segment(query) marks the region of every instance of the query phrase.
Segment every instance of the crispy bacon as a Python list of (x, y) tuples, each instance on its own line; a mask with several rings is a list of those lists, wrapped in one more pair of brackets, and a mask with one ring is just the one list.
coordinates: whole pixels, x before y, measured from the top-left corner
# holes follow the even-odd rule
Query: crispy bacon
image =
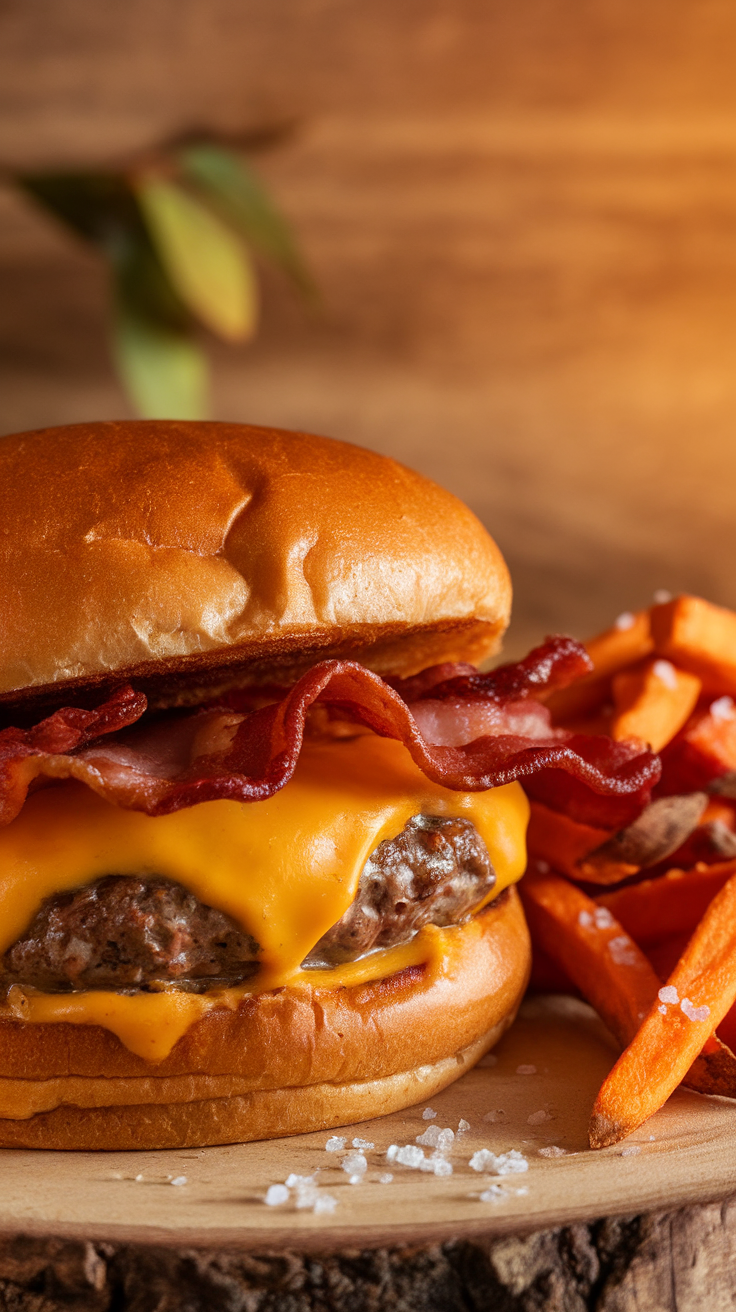
[[(517, 665), (480, 675), (468, 666), (441, 666), (394, 687), (353, 661), (327, 660), (313, 667), (278, 701), (251, 711), (239, 709), (237, 693), (217, 705), (193, 712), (175, 711), (141, 721), (146, 705), (143, 695), (124, 687), (94, 712), (63, 709), (30, 730), (9, 729), (0, 733), (0, 822), (7, 823), (18, 813), (34, 778), (77, 778), (116, 805), (159, 816), (208, 800), (260, 801), (272, 795), (291, 778), (300, 753), (308, 710), (317, 701), (337, 718), (362, 724), (381, 736), (401, 740), (427, 778), (456, 791), (479, 791), (519, 779), (538, 796), (540, 788), (556, 793), (562, 781), (575, 792), (577, 815), (601, 808), (638, 814), (659, 774), (659, 759), (637, 745), (572, 735), (552, 727), (546, 710), (530, 695), (567, 681), (588, 667), (585, 652), (569, 639), (552, 639)], [(399, 692), (415, 695), (413, 709)]]

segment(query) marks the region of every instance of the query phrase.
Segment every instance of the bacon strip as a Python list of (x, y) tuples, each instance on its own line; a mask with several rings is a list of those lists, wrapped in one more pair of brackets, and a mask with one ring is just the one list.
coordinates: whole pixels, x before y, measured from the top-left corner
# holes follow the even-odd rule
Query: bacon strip
[[(442, 675), (396, 684), (406, 695), (418, 689), (417, 718), (398, 690), (354, 661), (327, 660), (310, 669), (279, 702), (241, 714), (236, 693), (219, 705), (195, 712), (175, 712), (140, 724), (146, 698), (127, 687), (94, 712), (64, 709), (30, 730), (7, 729), (0, 734), (0, 823), (8, 823), (19, 812), (33, 778), (76, 778), (118, 806), (160, 816), (207, 800), (259, 801), (271, 796), (290, 780), (299, 757), (309, 708), (318, 700), (334, 716), (362, 724), (382, 736), (402, 741), (426, 777), (455, 791), (479, 791), (520, 779), (555, 791), (558, 778), (576, 789), (578, 812), (607, 806), (639, 813), (659, 775), (659, 760), (637, 744), (615, 743), (606, 738), (576, 737), (552, 728), (545, 708), (529, 699), (531, 694), (565, 682), (587, 668), (585, 652), (569, 639), (552, 639), (522, 662), (482, 675), (462, 667), (435, 667)], [(447, 722), (466, 713), (468, 732), (483, 731), (468, 741), (446, 741), (429, 741), (419, 724), (439, 705)]]

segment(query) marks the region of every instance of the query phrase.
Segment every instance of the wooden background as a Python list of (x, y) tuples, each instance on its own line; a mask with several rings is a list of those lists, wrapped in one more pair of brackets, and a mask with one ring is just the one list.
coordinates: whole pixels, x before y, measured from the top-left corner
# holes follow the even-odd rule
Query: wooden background
[[(259, 158), (259, 165), (301, 236), (325, 297), (320, 316), (307, 315), (276, 280), (266, 280), (263, 334), (252, 349), (216, 349), (216, 416), (279, 423), (346, 437), (394, 454), (434, 476), (468, 500), (498, 537), (516, 577), (516, 614), (509, 649), (518, 651), (550, 627), (584, 633), (648, 599), (654, 588), (692, 589), (736, 606), (734, 547), (736, 511), (736, 7), (727, 0), (270, 0), (0, 0), (0, 166), (105, 163), (185, 129), (202, 126), (233, 133), (288, 120), (297, 125), (289, 141)], [(96, 262), (5, 190), (0, 192), (0, 428), (4, 431), (126, 413), (106, 356), (104, 279)]]

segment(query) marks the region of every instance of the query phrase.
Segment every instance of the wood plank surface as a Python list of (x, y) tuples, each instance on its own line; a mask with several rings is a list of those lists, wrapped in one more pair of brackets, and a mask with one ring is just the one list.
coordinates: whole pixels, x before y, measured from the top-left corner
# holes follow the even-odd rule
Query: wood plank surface
[[(363, 1182), (353, 1185), (338, 1164), (342, 1155), (324, 1151), (328, 1133), (251, 1144), (178, 1151), (114, 1154), (3, 1152), (3, 1188), (0, 1200), (0, 1233), (100, 1241), (255, 1249), (289, 1247), (301, 1250), (435, 1243), (455, 1238), (542, 1230), (606, 1215), (650, 1211), (720, 1197), (732, 1190), (736, 1169), (736, 1118), (732, 1103), (679, 1090), (661, 1112), (621, 1146), (596, 1153), (587, 1149), (587, 1123), (595, 1092), (617, 1053), (609, 1034), (586, 1005), (569, 999), (531, 1001), (497, 1049), (497, 1064), (483, 1064), (431, 1101), (436, 1119), (423, 1120), (423, 1106), (346, 1129), (347, 1149), (355, 1136), (376, 1145), (365, 1152), (369, 1165)], [(443, 1179), (386, 1160), (389, 1144), (409, 1145), (432, 1124), (457, 1130), (461, 1117), (471, 1126), (452, 1146), (453, 1175)], [(295, 1209), (294, 1196), (283, 1206), (267, 1207), (263, 1201), (267, 1188), (294, 1173), (307, 1177), (317, 1171), (320, 1190), (338, 1200), (332, 1215)], [(498, 1177), (470, 1169), (470, 1157), (482, 1147), (499, 1154), (518, 1149), (529, 1163), (526, 1172)], [(499, 1195), (482, 1202), (479, 1195), (495, 1184)], [(550, 1158), (539, 1152), (554, 1145), (565, 1154)], [(386, 1171), (394, 1176), (389, 1184), (378, 1180)], [(170, 1181), (183, 1176), (187, 1183), (175, 1186)]]
[[(371, 445), (421, 468), (466, 498), (498, 537), (515, 575), (517, 608), (507, 651), (517, 654), (549, 629), (589, 633), (660, 588), (693, 590), (736, 605), (733, 567), (736, 395), (736, 85), (732, 73), (736, 10), (724, 0), (696, 6), (595, 0), (581, 8), (524, 0), (513, 6), (474, 1), (363, 5), (336, 0), (286, 0), (275, 7), (252, 0), (125, 0), (91, 10), (85, 0), (7, 0), (0, 13), (0, 163), (20, 165), (108, 161), (196, 125), (235, 132), (291, 118), (299, 125), (294, 137), (258, 160), (273, 190), (294, 221), (324, 293), (321, 314), (308, 316), (275, 279), (265, 281), (263, 333), (253, 349), (216, 349), (215, 414), (312, 429)], [(0, 199), (0, 430), (125, 414), (107, 357), (104, 277), (95, 262), (6, 191)]]

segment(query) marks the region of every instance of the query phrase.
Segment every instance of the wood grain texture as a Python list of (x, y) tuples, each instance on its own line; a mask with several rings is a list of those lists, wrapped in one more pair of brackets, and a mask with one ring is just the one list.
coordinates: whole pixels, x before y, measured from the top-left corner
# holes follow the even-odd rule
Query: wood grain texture
[(320, 1312), (348, 1307), (353, 1312), (568, 1312), (629, 1312), (640, 1308), (652, 1312), (729, 1312), (736, 1296), (736, 1202), (730, 1198), (721, 1203), (673, 1211), (606, 1219), (501, 1239), (460, 1239), (440, 1245), (306, 1252), (297, 1250), (244, 1253), (233, 1250), (112, 1245), (17, 1236), (0, 1242), (0, 1299), (15, 1312), (43, 1312), (62, 1307), (70, 1312), (111, 1312), (124, 1306), (130, 1312)]
[[(476, 0), (360, 4), (338, 0), (283, 0), (277, 7), (250, 0), (126, 0), (91, 10), (85, 0), (6, 0), (0, 12), (0, 161), (26, 165), (110, 160), (197, 124), (233, 132), (291, 117), (301, 125), (293, 139), (261, 160), (262, 171), (296, 226), (324, 293), (322, 313), (309, 317), (276, 279), (267, 279), (264, 330), (254, 350), (216, 350), (215, 413), (220, 417), (306, 428), (362, 442), (417, 466), (468, 500), (501, 542), (516, 578), (516, 616), (508, 650), (517, 653), (550, 628), (586, 633), (604, 626), (615, 612), (647, 602), (654, 587), (696, 590), (736, 605), (730, 550), (734, 526), (736, 386), (732, 364), (736, 311), (736, 92), (731, 66), (736, 11), (724, 0), (679, 6), (600, 0), (574, 7), (525, 0), (513, 7)], [(7, 192), (0, 199), (0, 340), (3, 431), (126, 413), (107, 358), (104, 274), (92, 258)]]

